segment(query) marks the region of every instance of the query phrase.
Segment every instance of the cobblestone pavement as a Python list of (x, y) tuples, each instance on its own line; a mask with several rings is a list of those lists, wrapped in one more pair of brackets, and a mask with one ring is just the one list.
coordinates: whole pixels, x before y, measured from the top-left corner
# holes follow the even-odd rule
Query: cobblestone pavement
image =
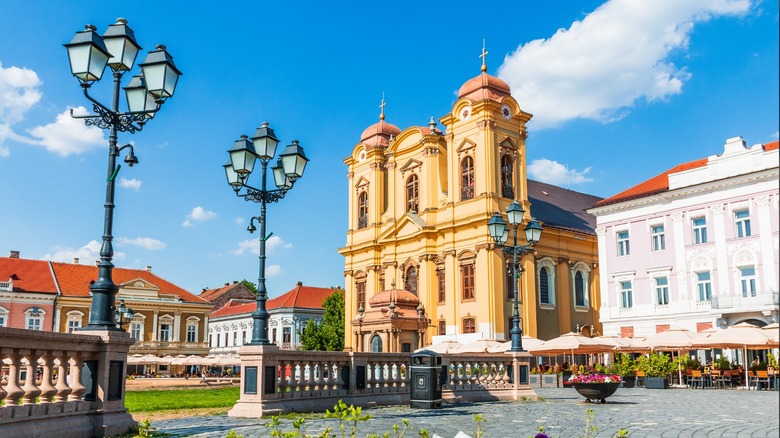
[[(642, 388), (620, 389), (603, 404), (589, 404), (572, 389), (534, 388), (543, 401), (466, 403), (445, 405), (442, 409), (428, 410), (412, 409), (407, 406), (382, 407), (363, 410), (372, 416), (370, 421), (359, 424), (358, 436), (391, 432), (393, 424), (401, 424), (405, 417), (415, 430), (406, 433), (406, 437), (416, 437), (419, 429), (423, 428), (444, 438), (453, 438), (460, 430), (474, 437), (477, 426), (473, 419), (476, 413), (484, 416), (483, 438), (532, 437), (542, 425), (546, 433), (555, 438), (584, 436), (588, 408), (594, 411), (593, 425), (597, 428), (596, 437), (613, 437), (619, 429), (626, 429), (631, 437), (780, 437), (780, 396), (774, 391), (684, 389), (650, 390)], [(246, 437), (270, 437), (269, 419), (238, 419), (221, 415), (215, 416), (156, 421), (151, 424), (158, 430), (172, 436), (223, 437), (231, 430)], [(307, 434), (315, 435), (329, 425), (341, 437), (337, 422), (308, 415), (304, 424)], [(292, 430), (290, 418), (283, 420), (282, 430)]]

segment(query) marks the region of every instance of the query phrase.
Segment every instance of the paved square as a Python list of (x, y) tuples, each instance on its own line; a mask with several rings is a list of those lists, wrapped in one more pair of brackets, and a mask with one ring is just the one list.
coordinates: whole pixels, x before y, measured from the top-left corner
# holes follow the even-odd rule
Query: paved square
[[(595, 414), (593, 425), (598, 429), (596, 435), (600, 437), (612, 437), (620, 429), (627, 429), (630, 437), (780, 437), (780, 397), (776, 391), (765, 391), (688, 389), (649, 390), (644, 388), (620, 389), (603, 404), (589, 404), (572, 389), (534, 388), (544, 401), (536, 402), (494, 402), (448, 405), (438, 410), (422, 410), (401, 406), (368, 409), (364, 411), (372, 416), (371, 420), (360, 424), (358, 436), (391, 432), (393, 424), (401, 424), (403, 418), (407, 418), (415, 430), (406, 433), (406, 437), (415, 437), (420, 427), (446, 438), (452, 438), (461, 430), (474, 437), (476, 428), (473, 418), (476, 413), (484, 416), (483, 430), (485, 438), (529, 437), (534, 435), (541, 425), (552, 438), (579, 437), (585, 434), (586, 409), (592, 409)], [(221, 416), (189, 418), (153, 422), (152, 426), (172, 436), (224, 437), (231, 429), (246, 437), (269, 437), (271, 432), (266, 426), (268, 419), (238, 419)], [(305, 421), (306, 434), (316, 435), (329, 425), (340, 436), (337, 421), (312, 418)], [(292, 430), (291, 420), (284, 420), (285, 430)]]

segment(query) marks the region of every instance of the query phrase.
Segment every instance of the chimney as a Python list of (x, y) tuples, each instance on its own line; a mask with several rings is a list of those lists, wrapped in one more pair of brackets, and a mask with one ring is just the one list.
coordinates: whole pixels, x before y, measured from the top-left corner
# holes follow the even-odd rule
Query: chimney
[(297, 284), (298, 287), (302, 286), (304, 284), (300, 281), (298, 281)]
[(9, 258), (13, 258), (17, 259), (20, 258), (20, 251), (16, 250), (11, 250), (9, 256)]
[(147, 272), (151, 272), (152, 271), (152, 267), (151, 265), (147, 265), (145, 269)]
[(224, 286), (226, 287), (230, 285), (231, 284), (227, 282), (223, 284), (225, 285)]
[(234, 280), (233, 283), (234, 284), (238, 284), (238, 281)]
[(206, 292), (207, 290), (207, 288), (202, 288), (202, 292)]
[(74, 257), (73, 260), (73, 264), (79, 264), (79, 259), (78, 257)]

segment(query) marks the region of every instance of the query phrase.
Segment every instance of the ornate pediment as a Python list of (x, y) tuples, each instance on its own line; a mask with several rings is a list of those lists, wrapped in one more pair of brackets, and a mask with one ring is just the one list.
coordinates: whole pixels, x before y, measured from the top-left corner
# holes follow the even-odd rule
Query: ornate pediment
[(421, 162), (415, 159), (411, 159), (405, 163), (400, 169), (401, 172), (405, 172), (410, 171), (421, 166), (422, 164)]
[(457, 153), (461, 153), (472, 150), (476, 147), (476, 144), (472, 141), (468, 139), (464, 139), (461, 143), (456, 150)]
[(379, 242), (390, 240), (408, 238), (427, 231), (435, 231), (433, 227), (429, 225), (415, 214), (413, 213), (407, 213), (395, 222), (389, 225), (389, 226), (379, 237)]
[(370, 183), (366, 177), (361, 176), (358, 180), (355, 185), (355, 188), (359, 189), (367, 187)]

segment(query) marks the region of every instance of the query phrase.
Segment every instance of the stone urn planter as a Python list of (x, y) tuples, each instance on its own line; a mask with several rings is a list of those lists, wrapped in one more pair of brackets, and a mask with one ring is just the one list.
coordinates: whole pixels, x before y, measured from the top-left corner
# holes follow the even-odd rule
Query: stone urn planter
[(572, 382), (572, 387), (581, 395), (586, 398), (586, 402), (601, 403), (606, 403), (605, 399), (615, 393), (620, 386), (622, 382), (598, 383), (578, 383)]

